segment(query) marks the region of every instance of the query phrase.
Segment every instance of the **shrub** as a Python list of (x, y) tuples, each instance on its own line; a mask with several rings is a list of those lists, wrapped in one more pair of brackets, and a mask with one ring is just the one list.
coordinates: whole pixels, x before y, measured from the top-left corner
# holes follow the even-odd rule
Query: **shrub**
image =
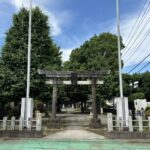
[(145, 115), (146, 117), (150, 116), (150, 107), (147, 107), (145, 110)]
[(144, 93), (140, 92), (136, 92), (138, 93), (134, 93), (129, 96), (129, 100), (130, 102), (135, 100), (138, 99), (145, 99), (145, 97)]

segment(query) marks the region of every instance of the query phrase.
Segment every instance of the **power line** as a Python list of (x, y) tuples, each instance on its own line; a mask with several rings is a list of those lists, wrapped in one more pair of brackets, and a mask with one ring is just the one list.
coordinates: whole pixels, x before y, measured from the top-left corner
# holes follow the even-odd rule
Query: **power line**
[[(131, 49), (139, 38), (142, 33), (143, 33), (145, 28), (150, 22), (150, 16), (143, 26), (138, 34), (135, 38), (133, 42), (132, 41), (132, 45), (126, 50), (129, 51)], [(148, 35), (147, 34), (147, 36), (148, 36)], [(126, 52), (126, 54), (127, 54), (127, 53)], [(129, 53), (129, 55), (130, 55), (130, 54)]]
[(145, 58), (132, 69), (127, 73), (130, 73), (137, 68), (140, 64), (144, 62), (144, 60), (146, 60), (150, 55), (149, 53)]
[[(143, 14), (141, 18), (142, 19), (138, 21), (140, 22), (136, 25), (138, 26), (135, 26), (135, 29), (131, 37), (128, 42), (128, 44), (126, 44), (126, 48), (130, 45), (132, 44), (129, 44), (133, 41), (134, 37), (134, 34), (135, 36), (138, 32), (138, 31), (140, 28), (143, 22), (147, 15), (150, 10), (149, 9), (149, 2), (147, 6), (147, 7)], [(122, 55), (124, 55), (130, 50), (128, 50), (124, 52), (127, 52)], [(145, 6), (144, 5), (144, 7), (145, 7)]]
[(130, 54), (127, 60), (126, 60), (124, 64), (126, 64), (130, 59), (131, 58), (135, 55), (134, 54), (138, 51), (138, 47), (139, 49), (140, 47), (144, 42), (150, 33), (150, 31), (149, 31), (144, 38), (139, 44), (139, 46), (138, 44), (134, 51), (133, 50), (131, 54), (130, 52), (131, 56)]
[[(126, 45), (126, 48), (125, 49), (126, 51), (123, 53), (123, 55), (126, 55), (128, 53), (129, 49), (127, 49), (128, 46), (131, 45), (130, 43), (133, 41), (134, 37), (138, 33), (138, 31), (140, 28), (142, 24), (144, 19), (147, 18), (145, 16), (147, 16), (148, 12), (150, 11), (149, 9), (149, 5), (150, 3), (148, 3), (146, 10), (144, 11), (143, 16), (141, 17), (141, 20), (139, 20), (139, 23), (137, 24), (137, 26), (135, 26), (135, 29), (132, 35), (131, 35), (131, 37)], [(140, 32), (142, 32), (142, 30)], [(139, 35), (138, 36), (139, 37)], [(145, 6), (144, 6), (145, 7)], [(150, 19), (150, 18), (149, 19)], [(145, 24), (144, 24), (145, 25)], [(143, 28), (142, 28), (143, 29)], [(133, 44), (132, 45), (133, 45)]]
[(149, 62), (141, 68), (138, 72), (139, 73), (145, 68), (150, 65), (150, 62)]
[[(138, 20), (139, 20), (141, 15), (142, 15), (143, 10), (146, 5), (148, 0), (145, 0), (145, 2), (142, 8), (141, 9), (139, 14), (130, 32), (127, 38), (128, 40), (129, 38), (132, 34), (132, 32), (133, 32), (135, 27), (138, 22)], [(125, 43), (127, 43), (126, 41)]]

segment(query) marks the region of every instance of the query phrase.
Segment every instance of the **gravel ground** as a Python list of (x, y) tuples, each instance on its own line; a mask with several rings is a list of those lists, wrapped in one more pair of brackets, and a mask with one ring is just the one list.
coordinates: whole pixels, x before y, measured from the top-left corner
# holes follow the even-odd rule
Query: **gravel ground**
[(67, 130), (61, 131), (50, 135), (45, 137), (46, 139), (61, 140), (100, 140), (105, 139), (105, 137), (89, 131), (80, 129), (75, 129), (71, 130), (73, 129), (69, 129)]

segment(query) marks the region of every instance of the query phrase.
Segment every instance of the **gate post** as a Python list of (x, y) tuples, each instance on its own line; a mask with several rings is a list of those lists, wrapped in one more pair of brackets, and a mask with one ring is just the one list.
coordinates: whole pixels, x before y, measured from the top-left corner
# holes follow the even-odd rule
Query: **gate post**
[(132, 116), (129, 116), (129, 132), (133, 132), (133, 127)]
[(42, 129), (42, 117), (40, 113), (36, 118), (36, 131), (41, 131)]
[(12, 117), (11, 120), (11, 130), (15, 130), (15, 117)]
[(108, 132), (113, 132), (113, 124), (112, 113), (108, 113), (107, 116), (107, 122)]
[(28, 118), (28, 127), (27, 127), (30, 132), (32, 129), (32, 119), (30, 118)]
[(3, 117), (3, 129), (4, 131), (7, 130), (7, 117)]
[(138, 119), (139, 132), (143, 132), (143, 127), (142, 116), (139, 116)]
[(20, 117), (19, 122), (19, 131), (22, 131), (23, 130), (24, 122), (24, 118), (22, 117)]

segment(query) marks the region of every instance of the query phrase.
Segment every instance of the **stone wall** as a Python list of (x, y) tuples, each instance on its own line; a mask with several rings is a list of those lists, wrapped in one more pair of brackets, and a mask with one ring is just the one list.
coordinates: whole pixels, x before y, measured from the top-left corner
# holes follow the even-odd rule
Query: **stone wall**
[(132, 132), (134, 133), (128, 132), (108, 132), (110, 133), (106, 133), (105, 136), (110, 139), (150, 139), (150, 133), (146, 133), (142, 132), (144, 133), (138, 132)]
[(39, 138), (43, 137), (43, 132), (41, 131), (31, 131), (26, 130), (22, 131), (0, 131), (0, 138), (4, 137), (15, 138)]

